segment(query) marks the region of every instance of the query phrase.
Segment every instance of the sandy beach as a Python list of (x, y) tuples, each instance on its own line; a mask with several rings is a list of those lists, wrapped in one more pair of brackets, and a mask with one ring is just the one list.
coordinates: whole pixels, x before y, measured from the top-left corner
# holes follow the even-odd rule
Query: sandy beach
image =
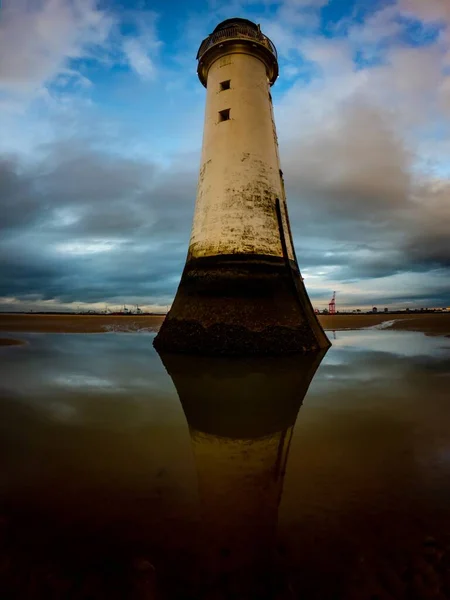
[(326, 331), (353, 330), (372, 327), (376, 328), (385, 329), (422, 332), (431, 335), (439, 335), (446, 336), (450, 335), (450, 313), (408, 313), (394, 314), (384, 313), (382, 314), (330, 315), (320, 315), (319, 320)]
[[(29, 314), (6, 314), (0, 314), (0, 331), (15, 332), (78, 333), (99, 333), (111, 331), (123, 331), (127, 332), (140, 331), (157, 331), (164, 320), (164, 316), (135, 315), (124, 316), (116, 315)], [(432, 314), (410, 313), (394, 314), (381, 314), (320, 315), (319, 320), (326, 331), (353, 330), (374, 327), (385, 329), (417, 331), (432, 335), (450, 336), (450, 313), (438, 313)]]
[(0, 314), (0, 331), (17, 332), (67, 333), (104, 333), (110, 331), (137, 331), (142, 330), (157, 331), (164, 320), (164, 316), (128, 315), (124, 316), (104, 315), (43, 314)]

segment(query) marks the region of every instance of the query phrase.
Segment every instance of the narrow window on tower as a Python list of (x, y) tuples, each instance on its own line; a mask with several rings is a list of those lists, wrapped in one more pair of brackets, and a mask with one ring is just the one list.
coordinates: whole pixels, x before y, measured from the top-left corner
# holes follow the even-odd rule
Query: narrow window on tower
[(222, 81), (220, 84), (220, 91), (222, 91), (230, 89), (230, 80), (225, 80), (227, 81)]
[(224, 109), (226, 110), (219, 111), (219, 122), (225, 121), (230, 119), (230, 109)]

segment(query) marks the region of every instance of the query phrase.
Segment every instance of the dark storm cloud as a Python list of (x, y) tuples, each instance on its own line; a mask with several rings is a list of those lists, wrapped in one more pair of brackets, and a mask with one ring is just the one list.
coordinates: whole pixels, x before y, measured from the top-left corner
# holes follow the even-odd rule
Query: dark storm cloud
[(409, 152), (394, 133), (394, 126), (385, 115), (363, 103), (355, 102), (342, 108), (332, 128), (326, 124), (311, 137), (303, 139), (299, 135), (284, 151), (283, 162), (294, 231), (301, 256), (303, 247), (307, 251), (315, 237), (323, 252), (323, 265), (338, 267), (337, 277), (342, 281), (378, 278), (404, 272), (422, 273), (450, 266), (449, 226), (450, 222), (450, 182), (414, 176)]
[(0, 222), (0, 228), (4, 234), (16, 227), (21, 227), (33, 223), (38, 217), (42, 208), (39, 202), (39, 198), (33, 194), (27, 176), (21, 173), (19, 161), (16, 157), (10, 156), (0, 157), (0, 197), (1, 201)]
[(165, 299), (173, 293), (185, 259), (195, 196), (196, 175), (191, 172), (166, 173), (151, 163), (135, 161), (94, 150), (85, 143), (60, 143), (46, 148), (46, 157), (29, 169), (12, 159), (2, 161), (0, 175), (1, 204), (7, 210), (2, 212), (0, 249), (1, 257), (0, 296), (21, 298), (29, 294), (41, 294), (43, 299), (55, 299), (61, 302), (116, 300), (120, 303), (134, 298)]
[(45, 228), (48, 234), (62, 232), (71, 236), (119, 236), (150, 229), (158, 232), (160, 223), (168, 218), (180, 224), (184, 223), (186, 214), (185, 207), (191, 211), (195, 197), (196, 174), (189, 172), (166, 172), (150, 162), (133, 160), (93, 149), (86, 143), (71, 141), (48, 146), (45, 158), (28, 170), (15, 159), (3, 160), (0, 164), (0, 192), (4, 209), (2, 222), (3, 232), (7, 234), (12, 227), (40, 226)]
[[(184, 248), (180, 251), (175, 250), (169, 257), (165, 258), (165, 252), (157, 252), (149, 245), (145, 250), (119, 247), (103, 253), (80, 256), (62, 256), (57, 253), (44, 256), (37, 253), (9, 253), (0, 260), (0, 267), (2, 274), (0, 282), (0, 296), (21, 298), (32, 294), (41, 296), (43, 300), (56, 299), (61, 302), (68, 303), (77, 301), (92, 302), (116, 301), (120, 303), (137, 298), (166, 298), (168, 284), (179, 275), (185, 257)], [(157, 258), (152, 258), (153, 253), (157, 254)]]
[[(380, 288), (379, 292), (370, 291), (371, 304), (380, 308), (384, 306), (395, 308), (400, 308), (411, 305), (418, 308), (439, 308), (448, 306), (448, 271), (444, 270), (430, 271), (425, 285), (419, 285), (421, 291), (412, 291), (410, 286), (404, 286), (403, 290), (394, 291), (389, 289), (384, 289)], [(367, 305), (369, 294), (364, 290), (364, 286), (361, 284), (361, 292), (352, 295), (352, 301), (354, 306), (363, 305)]]
[[(1, 230), (0, 249), (0, 296), (27, 299), (31, 298), (53, 299), (61, 303), (84, 302), (111, 302), (170, 303), (184, 264), (193, 214), (197, 173), (195, 168), (182, 168), (182, 161), (164, 168), (154, 163), (125, 157), (98, 149), (90, 140), (71, 140), (50, 144), (40, 149), (40, 160), (30, 165), (13, 157), (5, 157), (0, 163)], [(408, 158), (399, 145), (379, 123), (375, 123), (372, 137), (363, 144), (356, 133), (346, 138), (346, 154), (340, 156), (338, 140), (318, 136), (306, 147), (287, 149), (283, 160), (293, 232), (301, 269), (310, 274), (332, 266), (334, 277), (344, 282), (356, 282), (404, 272), (422, 273), (439, 269), (443, 275), (449, 266), (449, 251), (446, 213), (450, 187), (429, 182), (416, 184), (408, 174)], [(439, 287), (429, 291), (427, 297), (443, 303), (443, 291)], [(329, 291), (316, 289), (316, 297), (328, 296)], [(325, 167), (334, 158), (332, 168)], [(346, 136), (347, 126), (340, 133)]]
[[(32, 160), (11, 155), (0, 156), (0, 296), (36, 301), (41, 298), (63, 302), (171, 302), (184, 263), (192, 220), (198, 164), (180, 159), (164, 167), (155, 162), (126, 157), (126, 152), (153, 142), (150, 154), (164, 155), (177, 144), (170, 138), (176, 135), (182, 147), (199, 122), (188, 110), (199, 106), (200, 96), (185, 95), (185, 57), (176, 56), (182, 70), (164, 71), (157, 87), (135, 88), (130, 80), (114, 77), (126, 62), (145, 79), (153, 76), (158, 47), (153, 13), (137, 12), (139, 36), (120, 36), (121, 11), (103, 10), (95, 0), (47, 2), (13, 0), (0, 23), (0, 94), (2, 127), (9, 132), (3, 143), (34, 155)], [(411, 156), (410, 148), (420, 156), (424, 138), (438, 155), (440, 138), (444, 138), (450, 102), (447, 67), (448, 41), (440, 36), (445, 52), (432, 43), (423, 48), (388, 47), (384, 36), (404, 12), (426, 21), (436, 17), (449, 21), (443, 0), (398, 0), (398, 13), (391, 6), (376, 13), (376, 18), (346, 24), (347, 36), (299, 35), (296, 29), (296, 11), (279, 11), (271, 24), (286, 62), (297, 71), (308, 62), (315, 72), (282, 88), (276, 107), (290, 216), (299, 263), (307, 281), (313, 274), (323, 287), (339, 281), (359, 289), (354, 302), (366, 303), (365, 289), (375, 277), (381, 288), (377, 302), (431, 299), (447, 304), (450, 257), (450, 180), (418, 176), (417, 156)], [(383, 64), (355, 69), (354, 54), (364, 54), (382, 40), (385, 47)], [(406, 274), (404, 294), (381, 279)], [(94, 68), (80, 71), (71, 59), (85, 57)], [(36, 148), (35, 143), (55, 134), (61, 139)], [(331, 290), (315, 287), (315, 297), (329, 298)], [(146, 104), (149, 91), (161, 103), (161, 111), (153, 113), (157, 100)], [(143, 93), (145, 109), (133, 96), (136, 88)], [(290, 5), (325, 4), (324, 0), (288, 3)], [(425, 277), (423, 296), (414, 286)]]

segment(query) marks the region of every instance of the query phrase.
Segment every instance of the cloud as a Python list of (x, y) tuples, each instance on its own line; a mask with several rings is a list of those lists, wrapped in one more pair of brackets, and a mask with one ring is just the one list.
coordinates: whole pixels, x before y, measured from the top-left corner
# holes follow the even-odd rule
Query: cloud
[(177, 171), (170, 177), (153, 163), (129, 159), (92, 148), (87, 139), (77, 144), (72, 140), (70, 144), (61, 141), (47, 145), (44, 159), (30, 166), (16, 158), (3, 161), (0, 170), (0, 194), (7, 211), (2, 211), (0, 252), (1, 264), (0, 296), (44, 301), (53, 300), (60, 303), (108, 301), (118, 303), (151, 300), (155, 303), (168, 303), (181, 273), (186, 254), (195, 195), (196, 173)]
[(125, 64), (143, 80), (152, 80), (156, 74), (156, 60), (161, 44), (156, 31), (157, 14), (152, 11), (123, 11), (119, 13), (100, 4), (99, 0), (37, 0), (33, 2), (26, 0), (7, 0), (3, 3), (0, 28), (0, 106), (5, 110), (16, 112), (32, 100), (43, 96), (43, 89), (53, 101), (64, 102), (66, 97), (76, 91), (81, 93), (92, 86), (89, 64), (96, 63), (101, 66), (117, 64)]
[(316, 245), (322, 248), (322, 266), (334, 267), (333, 276), (342, 280), (380, 278), (403, 272), (425, 272), (435, 269), (450, 269), (450, 250), (448, 244), (450, 180), (417, 172), (413, 167), (414, 155), (398, 135), (393, 121), (388, 111), (383, 111), (368, 104), (358, 95), (343, 103), (335, 106), (335, 111), (308, 135), (302, 135), (302, 129), (291, 131), (290, 141), (281, 148), (292, 223), (308, 223), (304, 230), (299, 225), (297, 236), (300, 258), (304, 249)]
[[(445, 49), (440, 42), (424, 47), (410, 46), (398, 37), (397, 18), (400, 8), (396, 5), (378, 11), (360, 24), (347, 26), (345, 38), (326, 39), (316, 35), (298, 43), (303, 58), (315, 65), (310, 82), (300, 81), (289, 89), (276, 107), (278, 129), (280, 134), (282, 162), (288, 193), (292, 223), (307, 223), (307, 227), (298, 230), (299, 261), (309, 268), (310, 248), (314, 250), (315, 264), (325, 270), (328, 282), (335, 278), (336, 282), (378, 280), (386, 297), (387, 278), (394, 279), (401, 273), (430, 273), (448, 274), (450, 254), (446, 240), (450, 222), (448, 206), (449, 172), (433, 173), (433, 165), (438, 159), (442, 163), (450, 158), (448, 145), (436, 142), (436, 131), (444, 131), (445, 113), (441, 93), (448, 84), (444, 65)], [(386, 43), (381, 63), (361, 68), (355, 61), (355, 53), (360, 47), (377, 46), (379, 42)], [(321, 262), (317, 252), (320, 247), (323, 253)]]
[[(401, 141), (397, 139), (384, 115), (369, 105), (355, 99), (352, 103), (342, 105), (332, 124), (315, 131), (315, 135), (303, 138), (300, 134), (285, 150), (286, 158), (284, 162), (287, 177), (296, 189), (313, 190), (322, 195), (327, 209), (332, 215), (348, 209), (353, 216), (364, 214), (368, 217), (383, 210), (397, 208), (404, 204), (408, 195), (410, 182), (408, 154)], [(326, 200), (330, 195), (333, 199), (330, 203)]]
[(138, 12), (130, 11), (127, 15), (127, 21), (131, 23), (137, 29), (137, 34), (133, 37), (124, 39), (123, 44), (123, 50), (129, 65), (143, 80), (151, 80), (155, 78), (157, 70), (156, 68), (155, 59), (159, 52), (162, 42), (158, 38), (156, 28), (157, 14), (152, 11), (142, 11)]
[[(78, 302), (170, 304), (184, 264), (193, 213), (197, 172), (193, 169), (184, 170), (180, 163), (163, 168), (154, 163), (129, 159), (97, 149), (85, 140), (48, 144), (41, 160), (30, 166), (16, 158), (3, 162), (0, 178), (2, 198), (9, 202), (2, 225), (0, 297), (21, 298), (23, 302), (53, 302), (71, 305)], [(392, 134), (382, 127), (367, 107), (360, 107), (357, 117), (350, 111), (334, 135), (314, 140), (303, 155), (295, 148), (286, 148), (285, 170), (291, 216), (300, 265), (306, 275), (313, 297), (328, 295), (326, 279), (347, 282), (391, 277), (398, 273), (444, 269), (449, 267), (449, 253), (447, 249), (444, 206), (450, 185), (442, 181), (412, 182), (407, 174), (407, 159)], [(330, 179), (321, 177), (324, 162), (318, 158), (325, 148), (337, 162)], [(368, 138), (370, 153), (364, 145), (360, 125), (373, 118), (374, 135)], [(340, 136), (347, 138), (347, 150), (338, 161)], [(382, 177), (387, 161), (393, 161), (392, 176)], [(309, 276), (322, 272), (328, 275), (315, 280)], [(382, 282), (379, 298), (387, 297)]]
[(406, 14), (408, 14), (426, 22), (445, 22), (450, 20), (450, 7), (447, 0), (428, 0), (424, 3), (423, 0), (399, 0), (399, 8)]
[(32, 3), (25, 0), (6, 0), (2, 7), (2, 18), (0, 22), (0, 90), (17, 94), (33, 92), (45, 83), (62, 74), (76, 78), (80, 76), (77, 71), (68, 69), (69, 60), (79, 58), (90, 53), (94, 47), (99, 47), (106, 42), (115, 23), (114, 17), (96, 7), (96, 0), (42, 0)]
[(131, 68), (141, 77), (144, 79), (152, 79), (155, 77), (156, 71), (153, 61), (147, 53), (144, 43), (135, 39), (125, 41), (124, 46), (124, 51)]
[[(171, 63), (182, 84), (172, 90), (158, 85), (161, 103), (138, 105), (134, 96), (140, 82), (130, 92), (130, 78), (120, 79), (126, 65), (145, 83), (168, 74), (161, 68), (170, 44), (163, 49), (157, 33), (158, 15), (150, 11), (124, 11), (112, 14), (91, 0), (43, 0), (39, 3), (9, 3), (9, 23), (14, 25), (12, 11), (26, 16), (27, 51), (6, 59), (6, 75), (0, 82), (10, 92), (39, 89), (39, 102), (48, 109), (48, 122), (26, 110), (13, 127), (2, 117), (8, 132), (7, 152), (0, 156), (0, 257), (0, 297), (7, 298), (0, 306), (75, 306), (80, 301), (92, 306), (101, 303), (170, 304), (185, 261), (195, 199), (199, 149), (186, 143), (188, 154), (181, 147), (201, 126), (188, 113), (188, 106), (203, 102), (201, 85), (185, 86), (187, 62)], [(348, 19), (323, 35), (317, 27), (323, 2), (267, 2), (261, 11), (263, 31), (281, 41), (281, 78), (273, 90), (277, 124), (291, 220), (300, 266), (313, 299), (329, 300), (330, 290), (337, 289), (343, 302), (349, 305), (413, 301), (445, 305), (450, 265), (448, 244), (450, 183), (448, 131), (450, 80), (445, 66), (448, 49), (444, 4), (413, 3), (405, 0), (371, 12), (362, 20)], [(423, 19), (423, 23), (432, 23), (441, 22), (435, 42), (422, 45), (407, 38), (408, 19)], [(100, 66), (119, 65), (120, 75), (106, 88), (81, 66), (88, 55)], [(217, 8), (213, 15), (202, 15), (203, 24), (234, 9), (235, 4)], [(118, 81), (120, 85), (111, 104), (97, 100), (96, 93), (107, 95)], [(187, 32), (175, 45), (178, 49), (194, 43)], [(65, 37), (52, 29), (65, 22)], [(256, 4), (245, 2), (241, 6), (253, 11)], [(101, 76), (107, 81), (111, 73), (104, 69)], [(125, 126), (125, 120), (144, 126)], [(39, 61), (27, 56), (33, 50)], [(15, 50), (13, 38), (7, 52)], [(14, 59), (20, 66), (14, 75)], [(113, 105), (119, 99), (120, 111)]]

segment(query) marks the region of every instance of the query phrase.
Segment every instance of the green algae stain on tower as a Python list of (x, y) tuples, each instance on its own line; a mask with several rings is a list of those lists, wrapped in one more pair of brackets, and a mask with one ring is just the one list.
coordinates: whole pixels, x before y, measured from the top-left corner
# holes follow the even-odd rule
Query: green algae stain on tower
[(197, 55), (199, 79), (207, 90), (203, 142), (195, 211), (187, 260), (174, 302), (154, 342), (156, 349), (170, 352), (215, 355), (283, 354), (315, 351), (329, 347), (330, 343), (316, 318), (299, 271), (290, 229), (270, 90), (278, 75), (277, 53), (274, 45), (261, 31), (259, 26), (245, 19), (234, 18), (222, 22), (201, 44)]

